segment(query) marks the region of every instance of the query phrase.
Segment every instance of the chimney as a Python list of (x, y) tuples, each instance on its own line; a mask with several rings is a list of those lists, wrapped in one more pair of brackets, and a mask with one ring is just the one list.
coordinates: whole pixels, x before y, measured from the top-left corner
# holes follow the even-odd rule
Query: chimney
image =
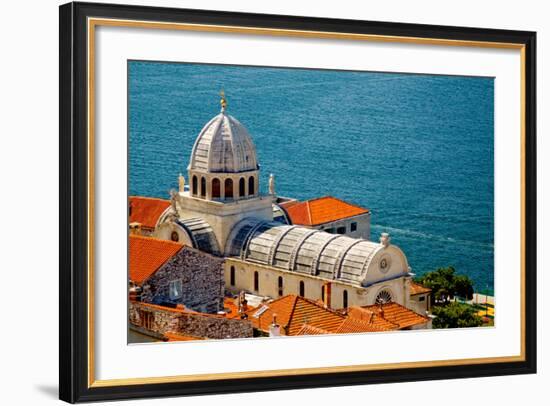
[(384, 317), (383, 303), (379, 302), (379, 315), (381, 318), (385, 318)]
[(325, 282), (323, 285), (324, 299), (323, 303), (325, 308), (331, 308), (331, 282)]
[(277, 323), (276, 318), (276, 314), (273, 314), (273, 319), (272, 323), (269, 328), (269, 336), (272, 337), (276, 337), (281, 335), (280, 331), (280, 327)]
[(141, 224), (137, 222), (133, 222), (129, 224), (130, 234), (133, 235), (140, 235), (141, 233)]
[(238, 302), (238, 306), (240, 317), (241, 319), (245, 319), (248, 317), (246, 313), (248, 309), (247, 304), (246, 296), (244, 291), (239, 292)]

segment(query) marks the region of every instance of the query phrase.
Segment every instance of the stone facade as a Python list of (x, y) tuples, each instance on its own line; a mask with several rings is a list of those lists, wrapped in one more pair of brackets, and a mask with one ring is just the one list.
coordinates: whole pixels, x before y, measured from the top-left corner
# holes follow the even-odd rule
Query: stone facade
[[(234, 294), (244, 291), (255, 295), (270, 297), (276, 299), (282, 296), (292, 294), (302, 296), (312, 300), (323, 300), (323, 286), (330, 281), (331, 286), (329, 302), (331, 308), (338, 309), (343, 307), (373, 305), (381, 292), (388, 292), (394, 302), (409, 307), (410, 276), (406, 274), (401, 274), (387, 280), (364, 287), (336, 280), (328, 281), (321, 277), (282, 270), (274, 267), (262, 265), (230, 257), (225, 260), (225, 284), (228, 291)], [(299, 290), (303, 283), (303, 293)]]
[(431, 308), (430, 297), (430, 293), (424, 293), (422, 294), (410, 295), (410, 308), (416, 312), (420, 314), (425, 315), (429, 312)]
[(143, 292), (141, 296), (143, 302), (158, 304), (182, 304), (190, 309), (207, 313), (215, 313), (223, 309), (224, 280), (223, 273), (223, 259), (210, 255), (189, 247), (183, 247), (180, 251), (159, 268), (152, 276), (143, 283)]
[(237, 338), (245, 338), (253, 336), (253, 329), (252, 325), (249, 321), (237, 319), (228, 319), (224, 317), (200, 314), (186, 313), (177, 309), (163, 308), (160, 306), (137, 302), (130, 302), (129, 309), (129, 319), (131, 324), (141, 329), (162, 335), (168, 332), (174, 332), (179, 334), (212, 339)]

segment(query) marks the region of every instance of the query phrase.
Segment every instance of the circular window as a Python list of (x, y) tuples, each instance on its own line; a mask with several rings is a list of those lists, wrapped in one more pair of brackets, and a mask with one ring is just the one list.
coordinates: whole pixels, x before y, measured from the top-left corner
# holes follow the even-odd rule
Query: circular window
[(388, 257), (383, 257), (379, 262), (379, 268), (382, 273), (386, 273), (389, 269), (390, 265), (390, 261)]
[(377, 304), (384, 304), (392, 301), (392, 297), (391, 293), (386, 290), (383, 290), (378, 293), (378, 294), (375, 301), (376, 301)]
[(175, 242), (178, 242), (179, 240), (179, 236), (177, 232), (175, 231), (174, 230), (171, 234), (171, 240)]

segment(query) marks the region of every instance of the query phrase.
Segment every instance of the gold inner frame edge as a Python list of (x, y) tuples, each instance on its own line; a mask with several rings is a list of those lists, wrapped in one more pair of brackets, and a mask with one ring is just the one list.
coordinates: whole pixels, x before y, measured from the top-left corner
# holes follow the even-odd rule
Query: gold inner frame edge
[[(525, 139), (526, 133), (525, 112), (526, 95), (525, 76), (526, 50), (524, 44), (514, 43), (460, 40), (333, 32), (281, 29), (219, 25), (176, 23), (100, 18), (87, 18), (87, 36), (88, 124), (88, 315), (88, 387), (92, 388), (148, 384), (153, 384), (216, 380), (221, 379), (239, 379), (259, 377), (270, 377), (385, 370), (405, 368), (418, 368), (500, 363), (525, 361), (525, 181)], [(95, 380), (94, 299), (94, 224), (95, 158), (94, 142), (95, 130), (95, 26), (103, 26), (227, 33), (250, 35), (256, 35), (385, 42), (442, 46), (456, 46), (520, 50), (520, 84), (521, 88), (520, 115), (520, 191), (521, 195), (520, 250), (521, 265), (520, 274), (520, 306), (521, 346), (520, 355), (510, 356), (446, 360), (441, 360), (343, 366), (234, 372), (153, 377)]]

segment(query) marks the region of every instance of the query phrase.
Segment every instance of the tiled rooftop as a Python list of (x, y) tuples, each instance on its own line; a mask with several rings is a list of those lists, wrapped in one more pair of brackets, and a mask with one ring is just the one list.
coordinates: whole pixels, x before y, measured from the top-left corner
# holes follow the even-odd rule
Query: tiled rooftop
[[(372, 305), (362, 307), (365, 309), (374, 312), (378, 315), (391, 323), (398, 325), (400, 329), (402, 329), (416, 325), (427, 323), (429, 319), (425, 316), (419, 314), (399, 304), (392, 302), (381, 305)], [(383, 313), (379, 310), (381, 309)]]
[(129, 277), (135, 284), (141, 284), (154, 273), (184, 246), (179, 243), (154, 238), (135, 235), (129, 235)]
[(129, 223), (139, 223), (143, 226), (149, 228), (154, 228), (159, 218), (162, 214), (170, 205), (170, 201), (156, 198), (136, 196), (130, 196), (129, 201)]
[(301, 328), (296, 334), (297, 335), (315, 335), (330, 334), (330, 332), (326, 330), (316, 327), (312, 326), (308, 324), (303, 324)]
[(347, 313), (348, 317), (368, 324), (376, 331), (386, 331), (397, 330), (399, 327), (399, 325), (388, 320), (380, 316), (377, 311), (373, 311), (357, 306), (353, 306), (347, 309)]
[(420, 284), (415, 282), (411, 282), (410, 289), (410, 294), (412, 295), (416, 295), (421, 294), (430, 293), (432, 290)]
[(297, 202), (281, 203), (281, 207), (285, 209), (293, 224), (301, 225), (314, 226), (323, 224), (363, 214), (368, 213), (369, 210), (346, 202), (337, 198), (330, 196), (326, 196), (302, 202)]
[(313, 327), (331, 332), (335, 332), (345, 318), (346, 317), (330, 309), (326, 309), (314, 301), (295, 295), (287, 295), (268, 304), (261, 305), (256, 309), (247, 312), (248, 320), (252, 322), (254, 327), (267, 332), (273, 321), (273, 315), (276, 315), (277, 323), (281, 326), (283, 334), (290, 335), (297, 335), (302, 329), (305, 324)]
[(369, 321), (365, 320), (356, 319), (352, 317), (347, 317), (339, 327), (336, 331), (336, 333), (344, 334), (347, 333), (353, 333), (376, 332), (393, 330), (397, 330), (397, 326), (390, 329), (382, 327), (380, 323), (370, 323)]

